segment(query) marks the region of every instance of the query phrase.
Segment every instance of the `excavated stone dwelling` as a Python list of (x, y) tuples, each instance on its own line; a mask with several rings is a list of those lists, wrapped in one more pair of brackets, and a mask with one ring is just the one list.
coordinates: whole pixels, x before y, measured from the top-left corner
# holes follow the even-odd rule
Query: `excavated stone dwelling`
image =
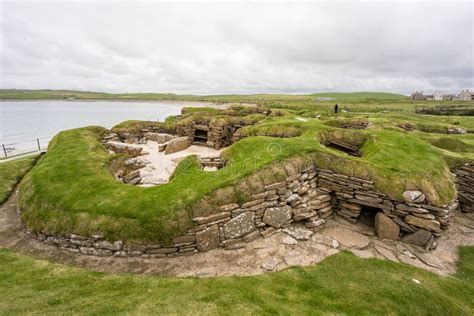
[[(230, 145), (243, 137), (235, 137), (235, 133), (244, 126), (255, 125), (258, 121), (272, 113), (270, 109), (255, 107), (246, 109), (244, 112), (235, 112), (230, 111), (226, 114), (218, 116), (200, 115), (182, 115), (173, 127), (168, 126), (163, 124), (159, 125), (150, 124), (150, 126), (135, 130), (127, 130), (126, 128), (107, 135), (104, 139), (106, 141), (116, 141), (128, 143), (141, 143), (147, 140), (150, 133), (161, 134), (169, 134), (176, 137), (187, 137), (190, 144), (206, 146), (217, 150)], [(248, 118), (249, 114), (256, 114), (262, 116), (259, 118)], [(277, 111), (274, 115), (280, 115)]]
[(202, 120), (195, 120), (177, 124), (176, 132), (180, 136), (184, 136), (188, 137), (189, 142), (193, 144), (207, 146), (215, 149), (219, 149), (231, 145), (234, 141), (234, 135), (237, 130), (242, 127), (255, 124), (255, 123), (244, 120), (219, 121), (219, 120), (214, 121), (207, 119)]

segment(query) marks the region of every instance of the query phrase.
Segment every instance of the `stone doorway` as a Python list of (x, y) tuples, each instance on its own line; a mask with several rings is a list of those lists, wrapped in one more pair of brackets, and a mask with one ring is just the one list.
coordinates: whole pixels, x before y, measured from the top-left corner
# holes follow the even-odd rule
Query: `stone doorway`
[(207, 143), (208, 137), (208, 131), (203, 129), (196, 129), (194, 135), (193, 142), (196, 143)]
[(372, 229), (375, 229), (375, 218), (377, 213), (382, 211), (381, 209), (373, 207), (365, 206), (361, 206), (361, 209), (360, 214), (357, 220), (357, 222)]
[(357, 157), (362, 157), (362, 154), (357, 147), (347, 143), (345, 143), (341, 141), (330, 140), (325, 143), (326, 146), (345, 152), (349, 155)]

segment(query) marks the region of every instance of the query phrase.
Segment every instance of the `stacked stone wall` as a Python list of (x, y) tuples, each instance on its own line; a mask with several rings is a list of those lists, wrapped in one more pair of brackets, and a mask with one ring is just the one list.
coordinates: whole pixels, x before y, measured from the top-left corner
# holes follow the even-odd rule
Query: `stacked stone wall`
[(452, 171), (456, 176), (456, 181), (458, 193), (458, 197), (461, 211), (466, 212), (474, 212), (474, 164), (465, 164), (465, 165)]
[(230, 145), (235, 142), (233, 136), (236, 131), (241, 127), (249, 125), (249, 123), (244, 121), (234, 121), (230, 123), (212, 122), (206, 120), (204, 121), (195, 121), (179, 124), (178, 123), (176, 131), (179, 136), (184, 136), (188, 137), (190, 142), (195, 141), (196, 130), (205, 131), (207, 134), (206, 146), (216, 149), (219, 149)]

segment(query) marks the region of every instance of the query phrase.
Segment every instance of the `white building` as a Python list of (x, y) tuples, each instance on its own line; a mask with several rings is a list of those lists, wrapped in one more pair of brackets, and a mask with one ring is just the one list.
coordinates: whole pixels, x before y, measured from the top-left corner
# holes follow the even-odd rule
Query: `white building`
[(436, 102), (437, 101), (443, 100), (443, 94), (439, 91), (435, 91), (433, 94), (433, 98)]
[(473, 100), (473, 92), (471, 92), (468, 90), (462, 90), (460, 94), (457, 95), (456, 99), (460, 100), (469, 101)]

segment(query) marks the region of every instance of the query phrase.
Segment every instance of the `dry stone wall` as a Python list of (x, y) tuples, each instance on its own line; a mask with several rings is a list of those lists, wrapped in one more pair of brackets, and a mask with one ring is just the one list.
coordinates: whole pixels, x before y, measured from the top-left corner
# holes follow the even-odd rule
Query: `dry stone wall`
[(457, 185), (459, 202), (461, 211), (466, 212), (474, 212), (474, 164), (467, 164), (457, 169), (453, 170), (453, 172), (457, 177), (456, 181)]
[(231, 250), (244, 247), (246, 243), (258, 238), (269, 236), (281, 229), (287, 230), (292, 228), (291, 224), (297, 222), (304, 224), (308, 229), (317, 230), (334, 214), (354, 222), (358, 220), (362, 212), (369, 210), (375, 213), (375, 231), (380, 238), (397, 239), (428, 249), (436, 247), (436, 240), (448, 226), (452, 212), (457, 206), (457, 202), (442, 208), (430, 205), (425, 202), (425, 197), (420, 191), (407, 191), (404, 195), (404, 201), (393, 199), (375, 190), (374, 183), (366, 180), (335, 173), (312, 165), (299, 173), (288, 176), (284, 181), (272, 183), (265, 186), (263, 191), (250, 196), (245, 202), (239, 202), (222, 204), (216, 203), (218, 209), (211, 215), (193, 217), (194, 227), (188, 229), (185, 235), (173, 239), (172, 245), (149, 244), (144, 245), (125, 244), (121, 241), (110, 242), (105, 240), (101, 234), (86, 237), (74, 235), (60, 236), (53, 236), (41, 233), (34, 233), (24, 230), (29, 236), (71, 251), (89, 255), (106, 256), (154, 258), (182, 256), (188, 256), (200, 251), (207, 251), (219, 247)]
[(234, 142), (233, 135), (239, 128), (251, 124), (243, 120), (234, 120), (230, 123), (226, 123), (218, 121), (217, 122), (206, 120), (195, 120), (184, 123), (179, 123), (177, 126), (177, 134), (181, 136), (187, 136), (190, 142), (202, 142), (207, 146), (215, 149), (219, 149), (230, 145)]

